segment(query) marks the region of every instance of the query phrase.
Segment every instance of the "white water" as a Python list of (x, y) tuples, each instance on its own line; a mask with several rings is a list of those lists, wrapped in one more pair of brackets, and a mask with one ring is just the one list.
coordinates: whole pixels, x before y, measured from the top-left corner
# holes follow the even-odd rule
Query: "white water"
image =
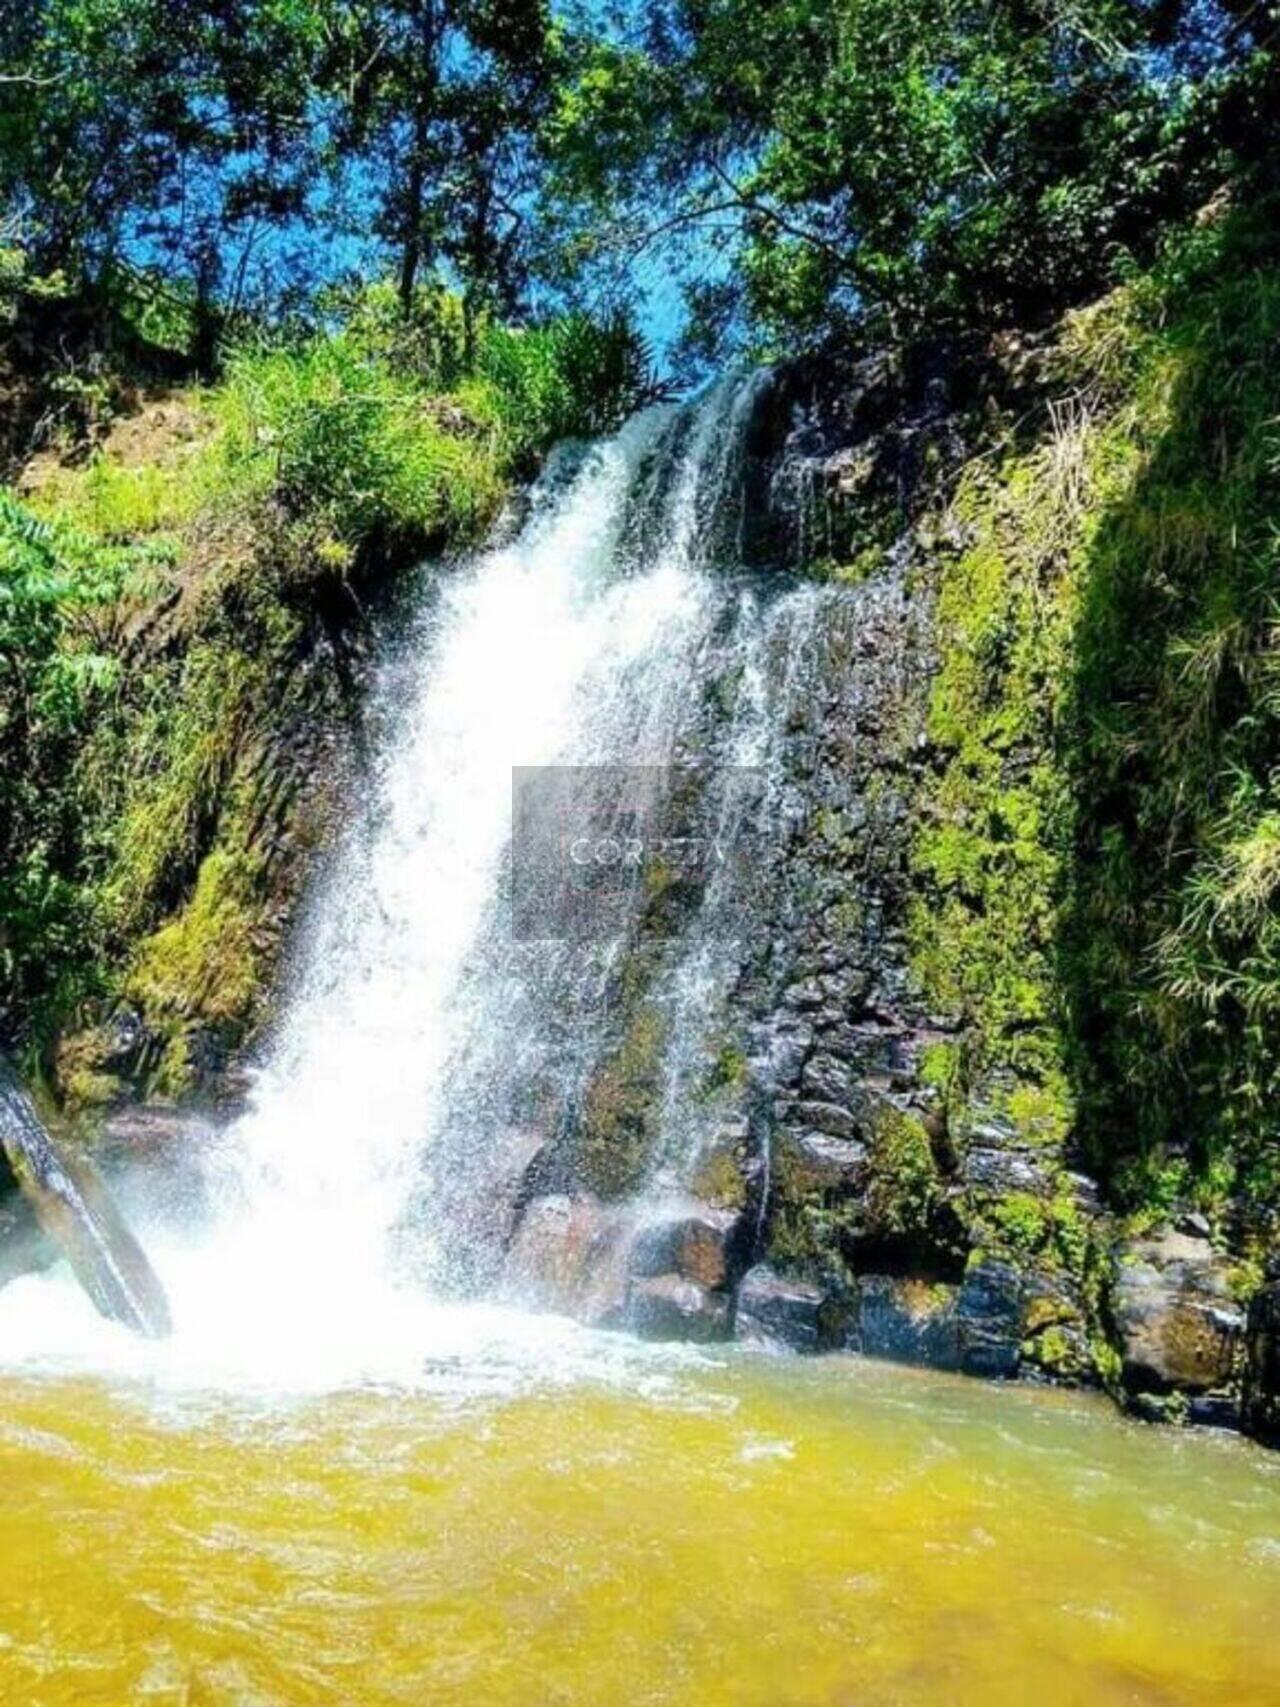
[[(142, 1227), (171, 1300), (176, 1331), (167, 1343), (147, 1346), (100, 1319), (62, 1271), (23, 1279), (0, 1293), (0, 1362), (83, 1365), (262, 1388), (317, 1388), (370, 1377), (409, 1380), (459, 1363), (629, 1367), (642, 1353), (620, 1340), (486, 1306), (437, 1303), (400, 1273), (396, 1233), (431, 1151), (464, 1127), (470, 1066), (502, 1062), (508, 1095), (535, 1052), (500, 911), (511, 822), (512, 766), (667, 762), (724, 594), (700, 561), (751, 398), (751, 383), (719, 387), (690, 412), (652, 411), (588, 454), (566, 487), (549, 481), (517, 539), (448, 574), (402, 654), (388, 666), (379, 699), (389, 734), (364, 808), (350, 827), (317, 906), (279, 1033), (254, 1085), (249, 1112), (221, 1138), (211, 1161), (214, 1222), (198, 1239)], [(748, 646), (739, 762), (757, 759), (762, 715), (757, 658)], [(584, 1036), (611, 952), (607, 944), (580, 956), (574, 974)], [(705, 1001), (710, 973), (699, 950), (681, 988), (681, 1002)], [(524, 972), (561, 969), (568, 949), (523, 950)], [(525, 976), (524, 999), (537, 1007), (538, 978)], [(634, 511), (646, 502), (658, 514), (639, 526)]]

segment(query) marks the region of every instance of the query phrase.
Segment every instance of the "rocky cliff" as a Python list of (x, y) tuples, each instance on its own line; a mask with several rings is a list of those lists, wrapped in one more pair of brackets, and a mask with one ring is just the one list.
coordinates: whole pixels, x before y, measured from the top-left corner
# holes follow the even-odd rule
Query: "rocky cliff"
[[(1277, 1139), (1264, 1093), (1275, 1041), (1267, 972), (1272, 916), (1270, 609), (1251, 581), (1275, 490), (1264, 432), (1280, 407), (1266, 354), (1278, 319), (1267, 254), (1229, 227), (1212, 228), (1170, 265), (1037, 340), (782, 366), (754, 383), (732, 490), (706, 521), (735, 588), (682, 726), (693, 812), (710, 800), (741, 720), (744, 662), (730, 629), (750, 610), (756, 669), (772, 706), (767, 840), (754, 849), (748, 932), (729, 933), (733, 972), (713, 1016), (672, 997), (676, 952), (707, 905), (656, 867), (598, 1017), (590, 1073), (570, 1098), (537, 1087), (423, 1187), (455, 1201), (452, 1278), (653, 1335), (744, 1339), (811, 1351), (844, 1348), (984, 1375), (1101, 1384), (1142, 1416), (1276, 1429)], [(370, 622), (342, 563), (323, 573), (324, 541), (293, 539), (298, 575), (216, 577), (193, 605), (179, 593), (140, 621), (137, 642), (174, 699), (173, 739), (199, 738), (176, 843), (157, 848), (148, 870), (152, 927), (129, 948), (125, 977), (53, 1054), (63, 1095), (101, 1108), (109, 1141), (140, 1130), (130, 1097), (158, 1093), (202, 1107), (235, 1104), (238, 1064), (269, 1007), (270, 976), (348, 773), (359, 766)], [(236, 686), (227, 707), (198, 699), (205, 678)], [(682, 1104), (677, 1154), (663, 1109), (676, 1085)], [(147, 1145), (164, 1150), (167, 1117), (151, 1114)]]

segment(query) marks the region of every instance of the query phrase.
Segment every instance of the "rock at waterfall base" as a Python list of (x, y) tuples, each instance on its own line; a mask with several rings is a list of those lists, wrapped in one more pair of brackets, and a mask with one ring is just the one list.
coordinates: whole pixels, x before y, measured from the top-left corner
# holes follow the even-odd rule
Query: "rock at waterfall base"
[(1169, 1229), (1126, 1243), (1117, 1250), (1109, 1299), (1122, 1361), (1121, 1380), (1131, 1399), (1180, 1393), (1198, 1395), (1226, 1386), (1232, 1380), (1243, 1342), (1244, 1316), (1232, 1293), (1225, 1267), (1207, 1238)]

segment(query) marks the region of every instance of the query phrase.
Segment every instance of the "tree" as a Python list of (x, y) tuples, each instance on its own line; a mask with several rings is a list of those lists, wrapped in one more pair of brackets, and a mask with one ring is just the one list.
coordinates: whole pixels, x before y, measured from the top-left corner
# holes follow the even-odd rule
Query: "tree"
[(1266, 7), (1254, 8), (1248, 23), (1211, 4), (1144, 7), (1127, 0), (996, 0), (672, 0), (646, 10), (641, 27), (602, 39), (585, 29), (555, 114), (557, 195), (578, 205), (577, 254), (623, 254), (630, 263), (652, 241), (699, 228), (732, 253), (731, 290), (711, 293), (721, 313), (738, 308), (776, 342), (792, 342), (852, 324), (897, 336), (952, 326), (1037, 321), (1100, 284), (1118, 257), (1218, 183), (1229, 136), (1214, 124), (1228, 89), (1248, 80), (1267, 53)]
[(480, 305), (512, 308), (523, 281), (524, 224), (539, 167), (538, 132), (551, 98), (556, 43), (546, 0), (382, 0), (374, 5), (338, 4), (333, 39), (338, 48), (325, 72), (328, 90), (345, 103), (339, 127), (341, 147), (360, 161), (374, 202), (371, 227), (394, 251), (401, 304), (407, 311), (422, 273), (443, 264), (456, 274), (471, 313)]
[(120, 268), (152, 267), (191, 303), (201, 340), (209, 343), (216, 312), (244, 292), (250, 259), (264, 229), (299, 213), (316, 136), (310, 125), (311, 64), (323, 30), (323, 12), (309, 0), (40, 0), (28, 9), (7, 9), (0, 30), (0, 199), (20, 220), (36, 267), (63, 274), (76, 292), (103, 291)]

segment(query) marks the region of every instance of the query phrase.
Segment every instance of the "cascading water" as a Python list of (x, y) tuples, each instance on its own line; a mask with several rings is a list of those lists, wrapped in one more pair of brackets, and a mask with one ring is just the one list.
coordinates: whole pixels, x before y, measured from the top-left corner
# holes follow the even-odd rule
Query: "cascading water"
[[(646, 896), (641, 882), (622, 931), (593, 940), (512, 940), (510, 912), (512, 767), (701, 767), (702, 812), (722, 821), (735, 807), (728, 777), (768, 763), (771, 735), (765, 659), (786, 626), (713, 557), (732, 558), (740, 453), (760, 377), (722, 382), (690, 407), (649, 411), (569, 469), (553, 465), (517, 538), (443, 577), (377, 690), (387, 737), (367, 794), (314, 908), (285, 1013), (245, 1115), (217, 1141), (210, 1159), (213, 1223), (195, 1243), (149, 1234), (174, 1305), (174, 1347), (151, 1355), (268, 1378), (335, 1379), (421, 1360), (424, 1292), (474, 1288), (494, 1274), (471, 1213), (486, 1191), (485, 1163), (498, 1142), (540, 1105), (552, 1124), (571, 1118), (609, 1034), (609, 993)], [(736, 968), (729, 914), (742, 899), (714, 873), (653, 984), (669, 1038), (657, 1099), (660, 1134), (644, 1186), (657, 1196), (679, 1188), (701, 1142), (691, 1107), (702, 1042)], [(25, 1280), (0, 1302), (0, 1352), (96, 1351), (102, 1331), (54, 1277)], [(708, 669), (734, 684), (710, 754), (700, 697)]]

